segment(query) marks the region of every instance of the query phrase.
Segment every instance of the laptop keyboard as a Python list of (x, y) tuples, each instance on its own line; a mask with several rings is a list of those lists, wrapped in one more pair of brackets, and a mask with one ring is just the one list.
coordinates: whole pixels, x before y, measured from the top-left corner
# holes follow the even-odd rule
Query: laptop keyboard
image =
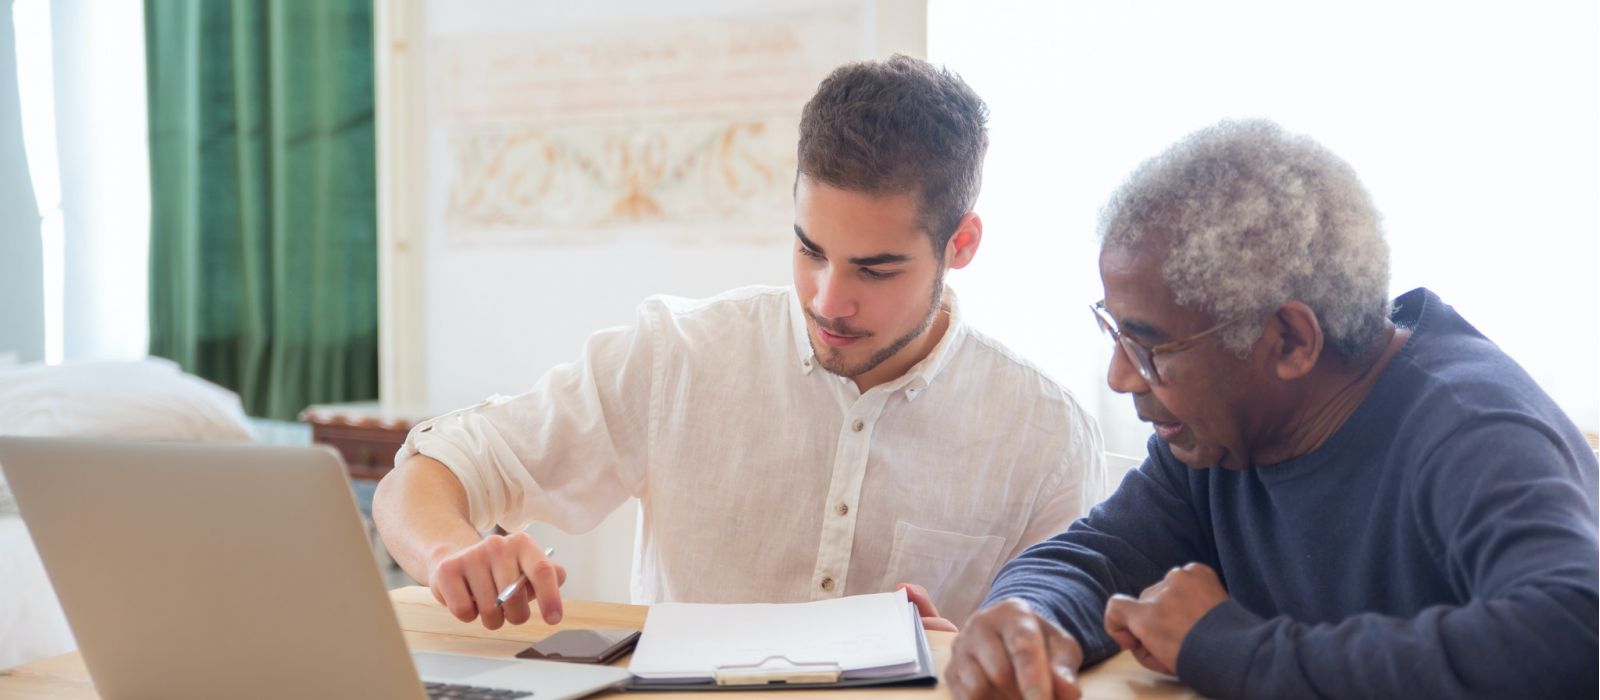
[(530, 698), (535, 696), (529, 692), (489, 688), (473, 686), (430, 682), (425, 682), (424, 686), (430, 700), (500, 700), (512, 698)]

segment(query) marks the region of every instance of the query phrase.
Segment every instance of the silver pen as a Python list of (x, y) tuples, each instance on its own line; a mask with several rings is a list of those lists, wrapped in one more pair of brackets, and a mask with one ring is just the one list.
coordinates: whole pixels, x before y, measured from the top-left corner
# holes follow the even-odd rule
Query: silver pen
[[(495, 603), (497, 607), (500, 607), (523, 586), (528, 582), (527, 572), (523, 572), (518, 579), (503, 589), (498, 595)], [(544, 550), (544, 554), (547, 559), (553, 555), (554, 549), (553, 547)]]

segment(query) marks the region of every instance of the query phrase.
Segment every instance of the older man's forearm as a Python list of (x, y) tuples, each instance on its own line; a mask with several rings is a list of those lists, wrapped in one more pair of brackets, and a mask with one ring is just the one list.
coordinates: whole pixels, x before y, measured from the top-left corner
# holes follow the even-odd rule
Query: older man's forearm
[(1227, 698), (1333, 697), (1402, 698), (1595, 697), (1595, 600), (1589, 592), (1560, 586), (1527, 586), (1496, 600), (1479, 600), (1460, 607), (1437, 606), (1410, 620), (1366, 613), (1332, 624), (1310, 625), (1282, 617), (1262, 619), (1231, 600), (1208, 613), (1186, 637), (1178, 658), (1178, 678), (1206, 695)]

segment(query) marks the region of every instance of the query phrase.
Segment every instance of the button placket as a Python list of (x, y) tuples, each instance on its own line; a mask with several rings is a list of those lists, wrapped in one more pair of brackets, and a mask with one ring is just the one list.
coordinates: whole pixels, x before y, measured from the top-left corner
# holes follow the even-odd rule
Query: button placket
[(876, 393), (858, 398), (846, 405), (827, 498), (823, 505), (819, 549), (812, 579), (813, 600), (843, 595), (847, 586), (861, 489), (870, 456), (872, 426), (878, 418), (885, 402), (884, 394)]

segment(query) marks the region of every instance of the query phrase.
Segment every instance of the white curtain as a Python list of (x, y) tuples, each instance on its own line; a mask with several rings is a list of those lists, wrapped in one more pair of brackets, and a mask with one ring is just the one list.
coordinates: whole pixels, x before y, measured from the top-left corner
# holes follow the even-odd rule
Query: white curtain
[(1595, 431), (1600, 420), (1600, 205), (1600, 4), (1589, 2), (1462, 3), (1349, 1), (1333, 3), (1151, 1), (1111, 3), (969, 2), (930, 0), (929, 57), (961, 73), (992, 108), (990, 153), (979, 211), (986, 221), (986, 239), (974, 265), (952, 277), (975, 324), (1054, 373), (1100, 418), (1111, 450), (1142, 455), (1149, 429), (1135, 421), (1129, 399), (1109, 393), (1103, 382), (1110, 350), (1086, 308), (1101, 297), (1093, 233), (1100, 206), (1134, 167), (1193, 130), (1227, 117), (1267, 117), (1321, 142), (1353, 164), (1383, 213), (1392, 254), (1394, 295), (1422, 285), (1431, 288), (1522, 364), (1584, 430)]
[[(19, 113), (30, 179), (41, 220), (33, 234), (42, 243), (28, 261), (42, 276), (43, 358), (50, 362), (80, 359), (136, 359), (146, 355), (148, 328), (149, 167), (144, 55), (143, 4), (140, 0), (0, 0), (14, 18)], [(24, 299), (26, 313), (35, 313), (30, 299)], [(19, 358), (32, 359), (31, 353), (18, 352)]]
[(0, 1), (0, 299), (5, 300), (0, 305), (0, 368), (11, 363), (43, 360), (44, 349), (42, 251), (39, 230), (40, 221), (25, 149), (17, 80), (17, 49), (10, 2)]

